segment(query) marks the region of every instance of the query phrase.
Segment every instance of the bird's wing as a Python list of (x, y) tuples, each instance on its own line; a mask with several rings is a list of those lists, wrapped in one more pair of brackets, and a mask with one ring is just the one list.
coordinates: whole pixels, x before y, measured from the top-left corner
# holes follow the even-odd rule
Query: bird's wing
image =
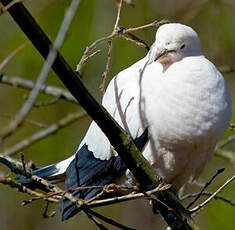
[[(110, 114), (117, 121), (119, 125), (123, 128), (130, 134), (133, 139), (135, 139), (141, 136), (146, 128), (141, 120), (140, 107), (139, 94), (140, 96), (139, 78), (140, 72), (146, 62), (147, 57), (146, 57), (136, 63), (118, 74), (113, 78), (109, 84), (102, 100), (102, 104)], [(98, 159), (102, 160), (107, 159), (116, 154), (111, 145), (108, 139), (95, 122), (93, 121), (90, 126), (84, 138), (79, 147), (79, 150), (85, 143), (88, 147), (89, 151), (93, 152), (94, 156)]]

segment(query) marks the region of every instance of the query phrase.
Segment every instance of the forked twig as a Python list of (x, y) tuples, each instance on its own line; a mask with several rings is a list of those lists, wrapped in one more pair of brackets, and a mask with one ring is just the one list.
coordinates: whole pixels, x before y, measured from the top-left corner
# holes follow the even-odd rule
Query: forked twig
[(164, 20), (156, 21), (155, 21), (149, 24), (138, 27), (130, 28), (127, 29), (123, 28), (117, 28), (117, 30), (113, 33), (110, 35), (99, 39), (94, 42), (89, 46), (86, 49), (78, 65), (77, 66), (77, 71), (81, 72), (83, 66), (82, 65), (82, 64), (87, 57), (96, 47), (105, 42), (111, 41), (116, 38), (119, 37), (123, 36), (122, 35), (145, 29), (152, 27), (160, 26), (161, 25), (169, 22), (169, 20), (168, 20), (162, 19)]
[[(231, 205), (231, 206), (235, 206), (235, 203), (229, 199), (222, 196), (219, 196), (218, 195), (214, 196), (215, 201), (216, 200), (220, 200)], [(180, 200), (182, 201), (188, 199), (188, 198), (192, 198), (197, 197), (199, 193), (191, 193), (184, 195)], [(201, 195), (202, 196), (209, 196), (209, 197), (213, 195), (213, 192), (204, 191)]]
[(213, 176), (204, 186), (202, 189), (193, 201), (188, 204), (187, 209), (189, 209), (192, 205), (196, 203), (196, 201), (200, 198), (202, 194), (208, 186), (212, 183), (215, 178), (225, 170), (224, 168), (217, 170), (216, 174), (214, 175)]
[[(107, 55), (107, 61), (106, 65), (105, 70), (102, 75), (102, 81), (100, 87), (99, 85), (100, 92), (101, 90), (102, 95), (104, 95), (105, 89), (105, 83), (107, 79), (108, 74), (110, 69), (111, 59), (112, 46), (113, 46), (111, 39), (108, 43), (109, 47)], [(113, 28), (113, 30), (112, 34), (114, 34), (118, 31), (118, 27), (120, 19), (121, 9), (123, 1), (124, 0), (121, 0), (117, 1), (117, 14), (115, 24)]]
[(235, 179), (235, 175), (234, 175), (230, 178), (220, 187), (207, 199), (203, 202), (189, 211), (192, 213), (196, 213), (206, 205), (219, 193), (229, 184)]

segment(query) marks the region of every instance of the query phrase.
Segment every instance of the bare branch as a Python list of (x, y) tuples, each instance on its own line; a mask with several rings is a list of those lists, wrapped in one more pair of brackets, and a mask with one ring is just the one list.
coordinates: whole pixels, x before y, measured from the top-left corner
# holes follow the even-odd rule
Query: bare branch
[(36, 100), (37, 97), (40, 91), (41, 86), (43, 85), (54, 62), (57, 56), (58, 51), (62, 45), (66, 36), (68, 30), (76, 11), (78, 6), (80, 2), (80, 0), (73, 0), (65, 15), (59, 31), (55, 41), (54, 46), (52, 46), (47, 57), (47, 59), (43, 66), (36, 83), (33, 89), (30, 94), (28, 99), (22, 107), (19, 112), (14, 118), (11, 122), (8, 128), (4, 130), (2, 134), (1, 133), (1, 138), (4, 139), (9, 136), (20, 126), (31, 109)]
[(206, 205), (218, 194), (229, 184), (235, 179), (235, 175), (234, 175), (230, 178), (218, 189), (207, 199), (202, 203), (199, 205), (190, 210), (191, 213), (196, 213)]
[(222, 73), (230, 73), (235, 72), (235, 66), (221, 66), (216, 68), (218, 68), (218, 70)]
[[(42, 128), (48, 127), (46, 124), (36, 121), (28, 119), (26, 119), (25, 122), (39, 127)], [(12, 116), (5, 114), (0, 114), (0, 117), (9, 118), (7, 119), (12, 119)]]
[(56, 102), (60, 99), (57, 97), (52, 98), (50, 101), (47, 101), (35, 102), (36, 103), (32, 106), (34, 107), (38, 107), (36, 108), (41, 107), (42, 107), (56, 104)]
[[(16, 165), (16, 167), (21, 168), (23, 168), (22, 163), (21, 161), (17, 160), (14, 158), (7, 156), (6, 156), (2, 154), (0, 154), (0, 159), (3, 158), (4, 158), (9, 162), (14, 165)], [(1, 163), (1, 159), (0, 161)]]
[(214, 154), (214, 156), (221, 158), (222, 158), (229, 161), (233, 164), (235, 164), (235, 152), (231, 151), (229, 151), (222, 149), (216, 148)]
[(77, 112), (79, 113), (74, 113), (68, 114), (68, 115), (57, 122), (44, 129), (37, 132), (31, 136), (24, 139), (19, 142), (13, 146), (5, 150), (4, 153), (5, 156), (10, 156), (15, 154), (30, 146), (36, 142), (46, 137), (55, 133), (59, 130), (78, 120), (84, 118), (82, 117), (86, 116), (86, 112)]
[(110, 41), (108, 42), (109, 46), (109, 49), (107, 55), (107, 61), (105, 70), (102, 75), (102, 82), (100, 86), (99, 87), (99, 88), (101, 92), (103, 96), (105, 92), (105, 81), (106, 83), (108, 73), (110, 68), (111, 60), (112, 44), (112, 42)]
[[(102, 95), (104, 95), (105, 89), (105, 85), (110, 68), (111, 61), (111, 57), (112, 47), (113, 46), (112, 41), (108, 41), (109, 48), (108, 50), (107, 57), (107, 61), (106, 65), (105, 70), (102, 75), (102, 81), (100, 87), (99, 85), (100, 92), (101, 90)], [(117, 9), (118, 7), (116, 21), (114, 26), (112, 34), (115, 34), (118, 29), (118, 25), (120, 20), (120, 16), (122, 4), (123, 2), (122, 0), (118, 0), (117, 3)]]
[(92, 217), (94, 216), (89, 213), (85, 211), (84, 213), (86, 214), (88, 218), (92, 220), (99, 229), (104, 230), (109, 230), (104, 226), (97, 220), (95, 219), (97, 218)]
[(55, 217), (53, 216), (57, 213), (54, 211), (50, 214), (48, 216), (47, 212), (48, 212), (49, 203), (47, 199), (46, 204), (43, 214), (43, 217), (46, 218), (51, 217)]
[(156, 193), (156, 192), (165, 190), (170, 188), (170, 185), (163, 185), (165, 186), (159, 185), (158, 187), (144, 193), (142, 192), (137, 193), (133, 194), (132, 193), (127, 195), (119, 196), (114, 197), (101, 200), (95, 200), (86, 204), (89, 207), (97, 207), (109, 205), (114, 204), (131, 200), (137, 199), (141, 199), (146, 197), (146, 194), (149, 195)]
[[(77, 102), (74, 97), (73, 97), (69, 91), (59, 87), (46, 85), (42, 84), (40, 89), (40, 93), (44, 93), (44, 94), (52, 96), (58, 98), (63, 99), (67, 101), (72, 102), (77, 104)], [(0, 82), (11, 86), (26, 89), (33, 89), (35, 82), (27, 79), (15, 76), (10, 77), (10, 76), (3, 74), (1, 75), (0, 73)]]
[(101, 52), (102, 51), (98, 50), (96, 51), (91, 54), (87, 56), (82, 60), (81, 61), (77, 66), (77, 67), (76, 71), (80, 73), (81, 73), (83, 65), (91, 58), (95, 56)]
[(206, 189), (213, 181), (216, 177), (224, 171), (224, 168), (221, 169), (217, 170), (216, 174), (214, 175), (213, 176), (209, 181), (210, 182), (207, 182), (199, 193), (197, 197), (190, 203), (189, 204), (187, 207), (188, 210), (192, 205), (196, 203), (196, 202), (200, 197), (201, 195)]
[[(221, 196), (216, 195), (215, 197), (214, 195), (214, 199), (216, 200), (220, 200), (226, 203), (227, 203), (232, 206), (235, 206), (235, 203), (229, 199)], [(200, 194), (198, 193), (191, 193), (184, 195), (180, 200), (182, 201), (187, 199), (189, 198), (193, 198), (198, 196)], [(213, 195), (213, 192), (203, 191), (205, 192), (201, 193), (201, 196), (209, 196), (209, 197)]]
[(123, 34), (128, 33), (130, 33), (146, 29), (152, 27), (160, 26), (160, 25), (164, 24), (169, 23), (169, 20), (163, 19), (164, 20), (156, 21), (152, 22), (152, 23), (137, 27), (127, 29), (123, 31)]
[(21, 184), (16, 182), (10, 178), (4, 178), (0, 177), (0, 183), (7, 185), (13, 188), (15, 188), (20, 192), (27, 193), (27, 194), (35, 196), (41, 198), (39, 199), (47, 200), (51, 202), (58, 202), (58, 200), (54, 198), (50, 197), (46, 198), (44, 194), (37, 192), (34, 191), (26, 187), (21, 185)]
[(120, 38), (121, 38), (128, 41), (135, 43), (136, 45), (146, 49), (148, 51), (150, 49), (148, 45), (141, 39), (134, 35), (130, 33), (128, 35), (131, 37), (124, 36), (126, 35), (121, 35)]
[(84, 211), (87, 212), (92, 215), (106, 222), (107, 223), (116, 227), (123, 230), (135, 230), (135, 229), (127, 227), (109, 218), (105, 217), (102, 215), (101, 215), (93, 210), (84, 208)]
[(82, 64), (89, 54), (93, 50), (99, 45), (105, 42), (112, 41), (114, 38), (119, 37), (122, 35), (130, 33), (152, 27), (159, 26), (163, 24), (168, 23), (169, 21), (164, 19), (164, 20), (159, 21), (155, 21), (149, 24), (143, 26), (132, 28), (126, 29), (122, 27), (123, 28), (118, 28), (110, 35), (106, 37), (101, 38), (92, 43), (89, 47), (87, 47), (78, 65), (77, 66), (77, 71), (82, 69)]
[(235, 135), (230, 135), (229, 137), (224, 140), (219, 142), (216, 147), (216, 149), (219, 148), (217, 149), (222, 149), (223, 148), (227, 145), (234, 141), (235, 141)]

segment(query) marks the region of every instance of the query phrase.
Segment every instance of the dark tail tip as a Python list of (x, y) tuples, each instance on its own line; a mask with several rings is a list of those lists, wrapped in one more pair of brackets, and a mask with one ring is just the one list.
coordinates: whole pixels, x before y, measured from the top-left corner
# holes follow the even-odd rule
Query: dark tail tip
[(62, 209), (62, 219), (61, 217), (62, 221), (63, 221), (67, 220), (75, 215), (79, 212), (81, 211), (81, 209), (78, 205), (74, 204), (71, 204), (71, 202), (65, 198), (63, 198), (59, 203), (59, 207), (61, 211)]

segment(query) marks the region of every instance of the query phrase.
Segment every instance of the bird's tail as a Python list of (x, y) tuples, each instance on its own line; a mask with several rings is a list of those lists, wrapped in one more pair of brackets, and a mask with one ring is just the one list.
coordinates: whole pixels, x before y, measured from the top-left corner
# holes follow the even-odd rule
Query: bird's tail
[[(74, 156), (71, 156), (71, 157), (67, 159), (60, 162), (43, 167), (38, 169), (31, 172), (30, 175), (35, 175), (47, 180), (52, 181), (60, 181), (65, 179), (65, 174), (66, 170), (70, 163), (74, 158)], [(32, 189), (34, 189), (40, 187), (37, 182), (35, 182), (29, 175), (28, 179), (26, 176), (21, 176), (17, 178), (19, 182), (23, 185)]]
[[(95, 186), (103, 186), (112, 183), (127, 169), (125, 164), (119, 156), (112, 156), (108, 159), (102, 160), (95, 157), (93, 153), (89, 150), (87, 145), (85, 143), (77, 152), (75, 157), (70, 164), (66, 171), (66, 176), (65, 189), (71, 192), (73, 196), (78, 199), (89, 200), (103, 190)], [(75, 204), (65, 197), (60, 200), (59, 206), (62, 213), (62, 221), (66, 220), (70, 218), (80, 211), (81, 211), (81, 207)], [(145, 145), (148, 140), (148, 130), (146, 129), (141, 136), (133, 140), (138, 148), (141, 152)], [(84, 189), (76, 189), (79, 187)]]

